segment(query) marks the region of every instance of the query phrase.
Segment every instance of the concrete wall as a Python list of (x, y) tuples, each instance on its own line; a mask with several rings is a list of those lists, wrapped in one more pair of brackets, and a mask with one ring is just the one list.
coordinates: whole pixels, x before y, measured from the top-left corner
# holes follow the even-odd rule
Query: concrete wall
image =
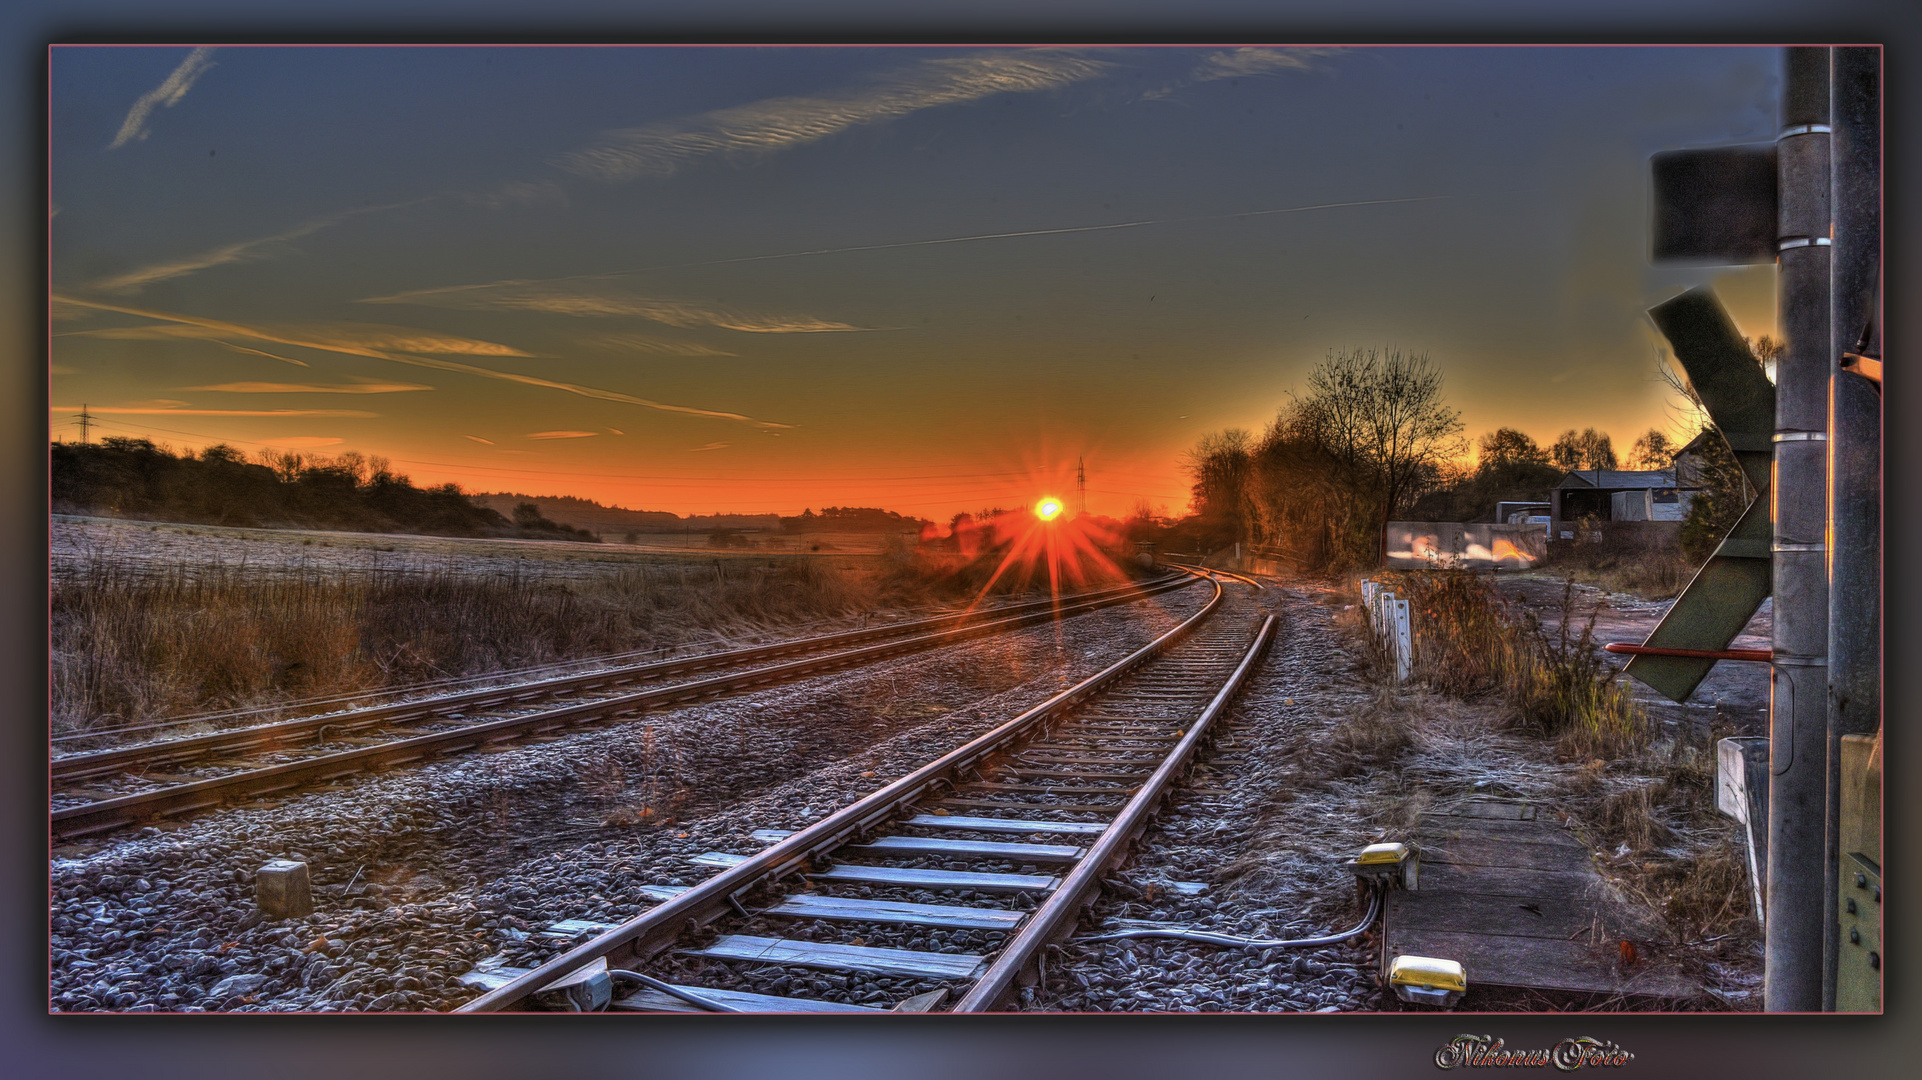
[(1442, 568), (1485, 569), (1525, 569), (1538, 564), (1546, 555), (1546, 535), (1540, 525), (1515, 525), (1488, 523), (1390, 522), (1387, 527), (1388, 567), (1399, 569)]

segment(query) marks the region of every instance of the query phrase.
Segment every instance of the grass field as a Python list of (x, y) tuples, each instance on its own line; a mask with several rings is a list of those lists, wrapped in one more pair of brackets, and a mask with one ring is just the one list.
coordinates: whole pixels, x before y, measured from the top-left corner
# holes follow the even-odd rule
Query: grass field
[[(779, 633), (805, 632), (870, 612), (920, 610), (969, 600), (988, 579), (983, 567), (915, 551), (885, 536), (809, 534), (807, 551), (478, 539), (230, 528), (58, 517), (52, 523), (50, 601), (51, 729), (59, 736), (208, 711), (270, 707), (308, 697), (376, 690), (631, 651), (696, 646), (718, 649)], [(1009, 575), (996, 591), (1024, 586)]]

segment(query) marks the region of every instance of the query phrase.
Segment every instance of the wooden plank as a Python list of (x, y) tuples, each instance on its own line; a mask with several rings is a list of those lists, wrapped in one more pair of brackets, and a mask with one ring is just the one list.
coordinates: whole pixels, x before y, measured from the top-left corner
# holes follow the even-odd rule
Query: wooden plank
[(1419, 891), (1390, 893), (1384, 908), (1383, 963), (1400, 954), (1446, 957), (1463, 963), (1471, 986), (1488, 985), (1576, 992), (1683, 997), (1699, 994), (1699, 988), (1670, 966), (1651, 965), (1645, 952), (1640, 966), (1624, 966), (1618, 948), (1622, 940), (1649, 942), (1662, 936), (1653, 917), (1612, 904), (1586, 845), (1552, 816), (1523, 801), (1488, 799), (1469, 804), (1450, 814), (1426, 815), (1414, 832), (1422, 857)]
[(1576, 872), (1592, 869), (1592, 861), (1586, 849), (1570, 844), (1517, 842), (1513, 840), (1465, 835), (1446, 839), (1424, 837), (1418, 841), (1423, 872), (1431, 866), (1446, 864)]
[(807, 874), (811, 880), (836, 883), (895, 886), (935, 890), (967, 890), (1013, 892), (1049, 892), (1058, 885), (1060, 879), (1054, 876), (953, 871), (841, 864), (822, 872)]
[[(783, 997), (720, 989), (673, 984), (678, 988), (742, 1011), (762, 1013), (878, 1013), (888, 1011), (874, 1007), (812, 999)], [(686, 1013), (704, 1013), (708, 1011), (659, 990), (648, 987), (612, 1001), (609, 1006), (611, 1010), (642, 1012)]]
[(1064, 822), (1029, 819), (923, 814), (908, 819), (904, 824), (912, 826), (996, 833), (1083, 835), (1100, 835), (1109, 827), (1103, 823)]
[[(1123, 751), (1151, 752), (1158, 746), (1180, 741), (1180, 736), (1172, 734), (1138, 735), (1104, 734), (1090, 733), (1091, 737), (1085, 741), (1071, 742), (1035, 742), (1026, 744), (1022, 749), (1026, 751), (1070, 751), (1108, 747)], [(1115, 745), (1120, 742), (1152, 744), (1140, 747)]]
[(485, 990), (493, 990), (510, 982), (533, 969), (507, 966), (503, 956), (497, 955), (482, 960), (472, 969), (458, 978), (457, 982)]
[(985, 967), (984, 958), (974, 954), (948, 954), (729, 934), (703, 949), (679, 950), (682, 954), (709, 958), (915, 977), (968, 979), (976, 977)]
[(586, 920), (563, 920), (551, 924), (544, 929), (538, 932), (539, 936), (571, 938), (583, 933), (599, 933), (612, 928), (614, 924), (603, 923)]
[(1622, 969), (1613, 941), (1594, 946), (1582, 941), (1396, 928), (1388, 932), (1389, 955), (1407, 954), (1455, 959), (1464, 965), (1470, 986), (1487, 985), (1594, 993), (1631, 994), (1673, 998), (1694, 997), (1700, 990), (1696, 985), (1670, 970), (1652, 967)]
[(1066, 780), (1089, 780), (1140, 781), (1153, 774), (1151, 769), (1138, 772), (1095, 772), (1076, 770), (1063, 770), (1015, 767), (1002, 767), (995, 770), (996, 774), (1033, 779), (1056, 778)]
[(1073, 765), (1137, 765), (1148, 767), (1157, 765), (1163, 760), (1163, 756), (1153, 756), (1152, 751), (1146, 752), (1151, 756), (1143, 756), (1139, 753), (1130, 754), (1124, 750), (1110, 753), (1094, 753), (1072, 754), (1048, 752), (1038, 753), (1017, 753), (1013, 760), (1024, 763), (1068, 764)]
[(1445, 863), (1430, 865), (1424, 861), (1419, 872), (1419, 892), (1444, 891), (1472, 892), (1484, 895), (1532, 898), (1557, 897), (1586, 898), (1599, 891), (1601, 880), (1593, 871), (1538, 870), (1488, 866), (1458, 866)]
[(1417, 827), (1416, 837), (1472, 835), (1495, 837), (1510, 837), (1522, 842), (1556, 842), (1572, 844), (1586, 848), (1586, 844), (1571, 830), (1551, 820), (1540, 819), (1527, 821), (1463, 817), (1428, 817)]
[(937, 801), (939, 805), (983, 809), (992, 809), (1010, 812), (1030, 812), (1039, 811), (1114, 814), (1124, 804), (1092, 805), (1055, 804), (958, 798), (944, 798)]
[(1000, 792), (1014, 792), (1065, 795), (1131, 795), (1134, 789), (1120, 786), (1093, 787), (1089, 786), (1072, 786), (1057, 784), (1008, 784), (986, 781), (976, 781), (962, 784), (956, 790)]
[[(1086, 849), (1074, 846), (945, 839), (897, 836), (887, 836), (862, 844), (838, 849), (843, 852), (873, 855), (950, 855), (958, 857), (1004, 858), (1016, 861), (1049, 862), (1073, 862), (1080, 858)], [(777, 841), (792, 833), (780, 830), (760, 830), (750, 834), (756, 840)]]
[(1025, 912), (961, 906), (918, 904), (905, 902), (824, 896), (812, 894), (795, 894), (772, 908), (763, 909), (760, 914), (799, 919), (818, 919), (932, 926), (937, 927), (1010, 931), (1026, 916)]
[(1383, 914), (1396, 933), (1406, 930), (1433, 930), (1506, 936), (1538, 937), (1568, 940), (1587, 935), (1595, 925), (1596, 910), (1593, 904), (1562, 897), (1534, 898), (1457, 893), (1436, 893), (1426, 889), (1413, 893), (1397, 890), (1389, 892)]
[(1447, 816), (1486, 818), (1505, 820), (1535, 820), (1538, 808), (1533, 804), (1517, 802), (1488, 800), (1478, 800), (1463, 805), (1447, 815), (1434, 815), (1438, 817)]

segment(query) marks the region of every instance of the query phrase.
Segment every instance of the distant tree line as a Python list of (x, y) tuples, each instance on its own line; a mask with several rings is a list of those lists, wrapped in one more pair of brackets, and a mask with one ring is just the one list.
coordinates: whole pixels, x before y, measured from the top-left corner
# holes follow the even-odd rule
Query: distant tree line
[[(1283, 549), (1312, 568), (1336, 570), (1377, 564), (1388, 520), (1487, 521), (1501, 501), (1545, 501), (1567, 471), (1621, 468), (1609, 434), (1591, 428), (1566, 431), (1545, 449), (1522, 431), (1504, 427), (1481, 436), (1471, 465), (1458, 413), (1442, 397), (1442, 372), (1424, 354), (1355, 349), (1331, 352), (1309, 373), (1306, 392), (1283, 405), (1261, 435), (1234, 428), (1204, 435), (1183, 462), (1192, 479), (1193, 515), (1161, 534), (1167, 549), (1217, 551), (1235, 542)], [(1711, 550), (1746, 505), (1739, 469), (1720, 438), (1705, 439), (1701, 485), (1683, 536)], [(1636, 470), (1669, 469), (1680, 446), (1653, 428), (1636, 440), (1625, 465)]]
[(922, 519), (883, 509), (867, 507), (825, 507), (817, 514), (810, 508), (804, 509), (801, 515), (780, 517), (783, 531), (790, 534), (814, 532), (916, 532), (929, 523)]
[(50, 449), (51, 502), (54, 511), (233, 526), (290, 527), (468, 536), (519, 536), (594, 541), (590, 533), (547, 520), (531, 502), (516, 506), (512, 520), (489, 508), (477, 505), (455, 483), (422, 489), (391, 470), (387, 460), (351, 452), (331, 458), (265, 450), (251, 463), (238, 449), (222, 444), (177, 454), (146, 439), (109, 437), (96, 444), (53, 443)]

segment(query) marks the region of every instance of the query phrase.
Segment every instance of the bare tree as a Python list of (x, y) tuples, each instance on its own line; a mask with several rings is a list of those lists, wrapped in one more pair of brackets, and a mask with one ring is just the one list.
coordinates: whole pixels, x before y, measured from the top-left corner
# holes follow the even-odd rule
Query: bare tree
[(1310, 415), (1318, 423), (1318, 435), (1333, 457), (1356, 470), (1370, 482), (1378, 509), (1378, 553), (1385, 555), (1386, 527), (1394, 512), (1440, 473), (1445, 463), (1467, 451), (1459, 411), (1442, 403), (1443, 374), (1425, 353), (1411, 355), (1398, 350), (1353, 349), (1330, 353), (1308, 376)]
[(1215, 533), (1214, 542), (1235, 542), (1249, 539), (1249, 526), (1253, 517), (1250, 504), (1250, 480), (1253, 438), (1247, 430), (1235, 428), (1204, 435), (1186, 455), (1184, 467), (1195, 480), (1192, 488), (1194, 508), (1206, 528)]

